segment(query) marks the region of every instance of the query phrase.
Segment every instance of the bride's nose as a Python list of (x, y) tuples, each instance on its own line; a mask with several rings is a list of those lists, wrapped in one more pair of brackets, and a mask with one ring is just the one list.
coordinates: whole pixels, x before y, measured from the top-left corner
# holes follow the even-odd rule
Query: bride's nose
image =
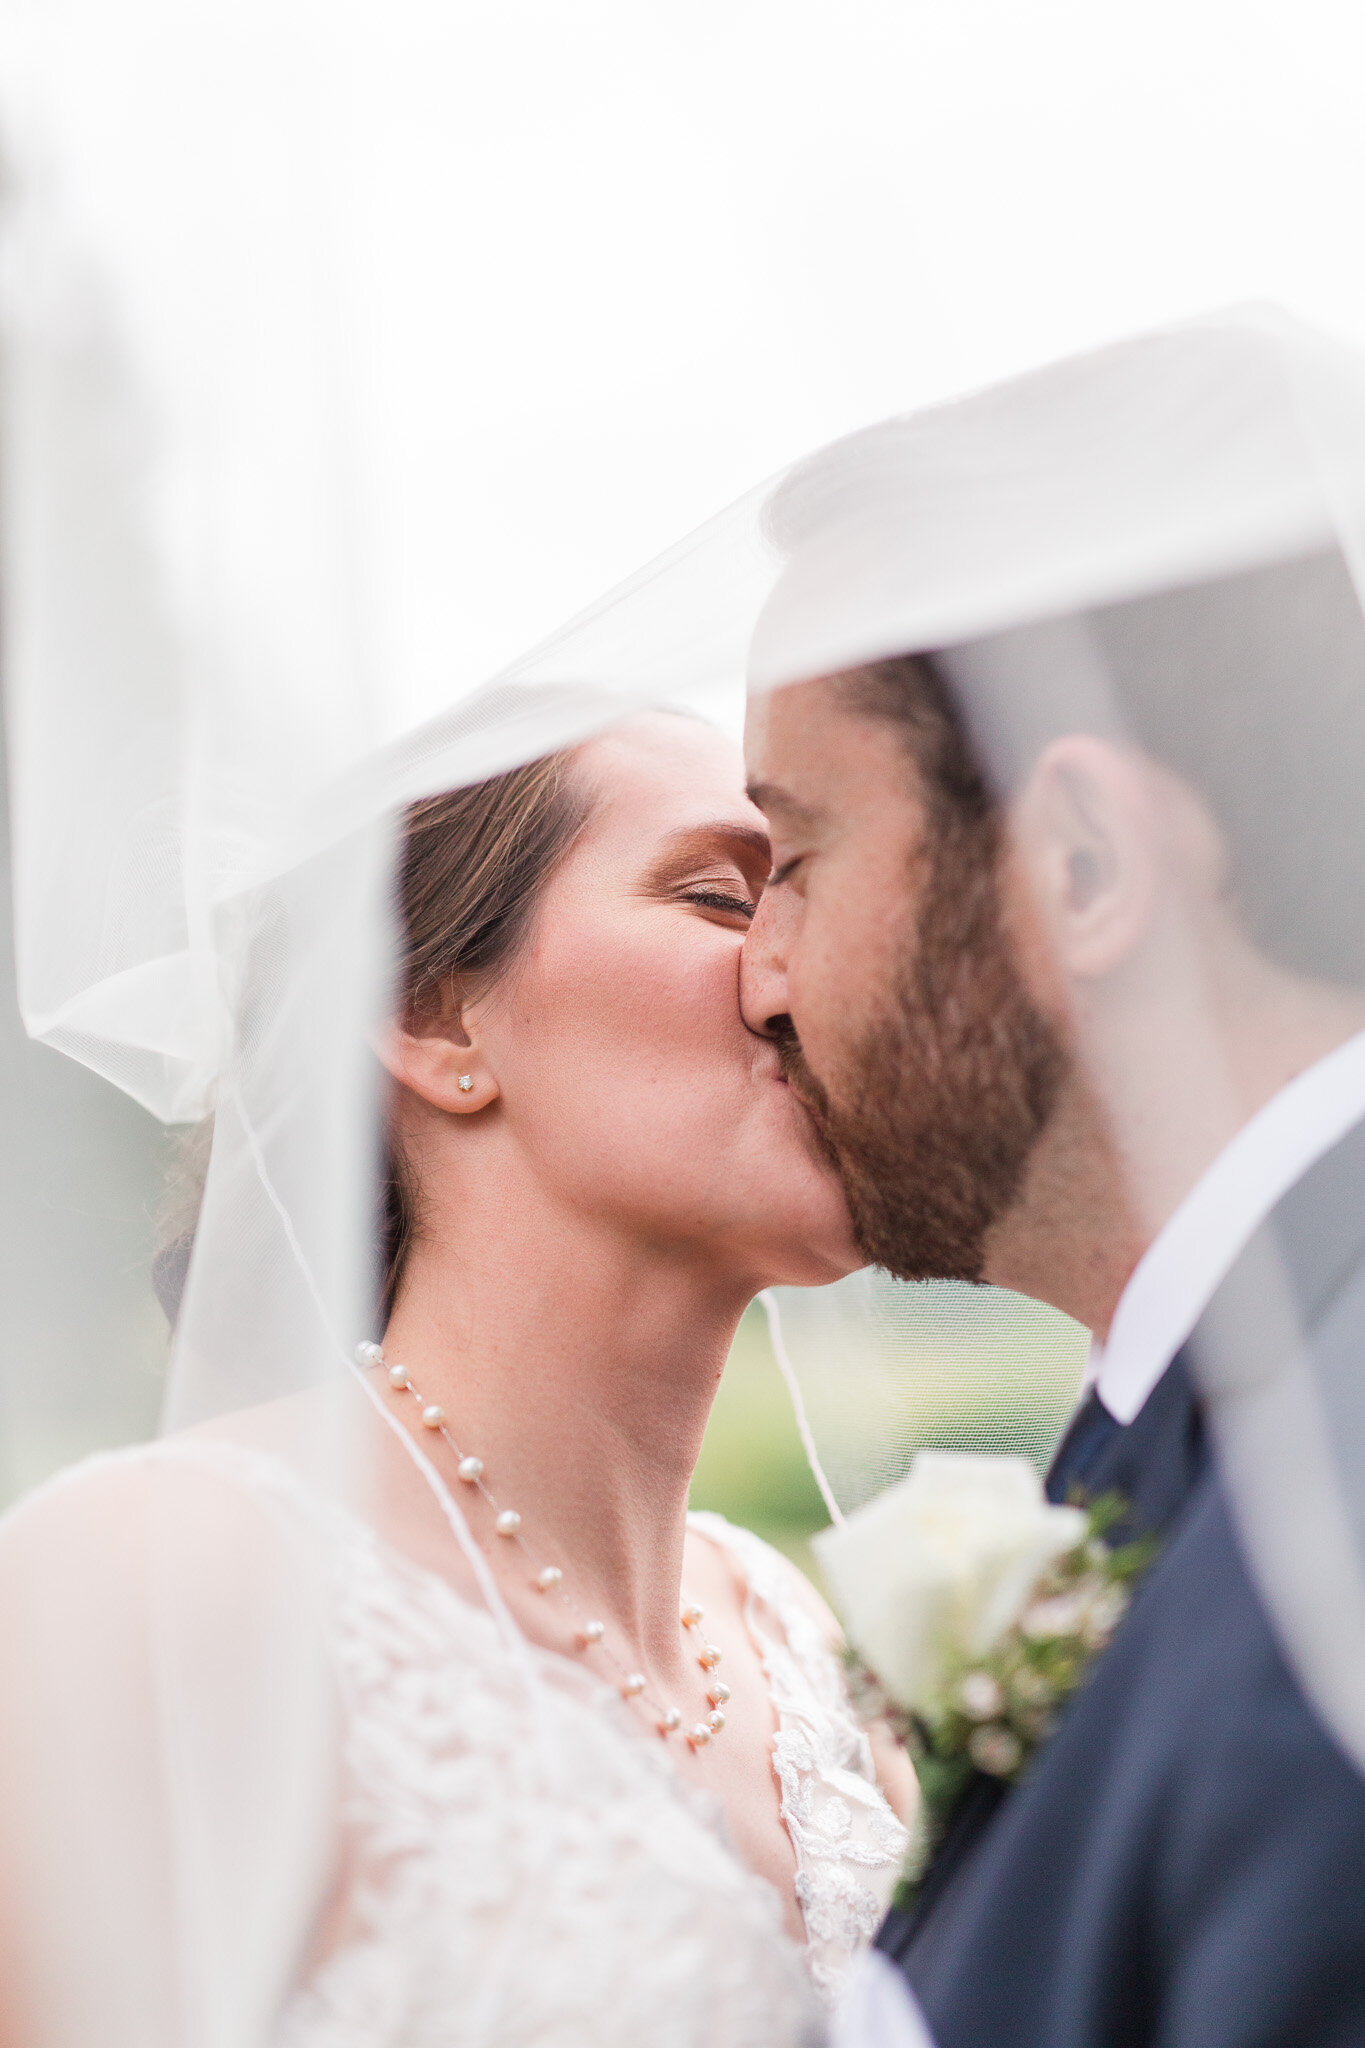
[(784, 921), (772, 896), (761, 896), (742, 948), (740, 960), (740, 1008), (745, 1025), (755, 1034), (769, 1038), (783, 1038), (791, 1031), (782, 927)]

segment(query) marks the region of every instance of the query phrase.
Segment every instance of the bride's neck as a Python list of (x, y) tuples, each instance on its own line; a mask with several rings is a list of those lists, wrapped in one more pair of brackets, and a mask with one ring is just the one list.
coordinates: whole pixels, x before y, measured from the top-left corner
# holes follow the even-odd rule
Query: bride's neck
[(536, 1549), (562, 1563), (579, 1599), (611, 1618), (644, 1649), (675, 1650), (687, 1492), (711, 1406), (747, 1292), (732, 1279), (728, 1287), (702, 1266), (621, 1233), (521, 1201), (515, 1214), (483, 1215), (477, 1228), (428, 1229), (409, 1257), (384, 1342), (387, 1357), (407, 1364), (424, 1398), (441, 1403), (462, 1449), (480, 1456), (499, 1503), (517, 1507)]

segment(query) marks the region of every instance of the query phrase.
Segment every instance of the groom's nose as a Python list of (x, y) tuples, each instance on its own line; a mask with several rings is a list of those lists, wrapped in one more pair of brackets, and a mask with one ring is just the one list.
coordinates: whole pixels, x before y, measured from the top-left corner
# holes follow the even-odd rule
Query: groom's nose
[(784, 926), (786, 922), (778, 897), (765, 893), (760, 897), (751, 926), (745, 938), (740, 959), (740, 1008), (745, 1024), (753, 1033), (770, 1038), (784, 1038), (791, 1033), (787, 982)]

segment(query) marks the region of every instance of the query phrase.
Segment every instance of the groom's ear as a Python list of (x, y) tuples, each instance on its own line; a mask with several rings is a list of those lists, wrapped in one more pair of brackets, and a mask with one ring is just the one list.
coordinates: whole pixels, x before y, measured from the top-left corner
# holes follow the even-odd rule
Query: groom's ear
[(375, 1051), (392, 1078), (435, 1109), (462, 1115), (482, 1110), (498, 1098), (499, 1088), (479, 1041), (477, 1025), (454, 987), (448, 985), (427, 1005), (390, 1020), (375, 1037)]
[(1136, 751), (1090, 735), (1075, 734), (1048, 743), (1009, 812), (1012, 845), (1034, 916), (1041, 924), (1053, 966), (1066, 982), (1091, 982), (1108, 975), (1128, 959), (1150, 931), (1158, 902), (1169, 825), (1149, 761)]

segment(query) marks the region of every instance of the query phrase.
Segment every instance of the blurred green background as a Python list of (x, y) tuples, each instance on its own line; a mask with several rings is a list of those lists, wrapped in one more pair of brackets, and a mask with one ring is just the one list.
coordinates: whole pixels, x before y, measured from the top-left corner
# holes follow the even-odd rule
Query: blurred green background
[[(1064, 1316), (1004, 1290), (947, 1283), (902, 1288), (868, 1275), (871, 1295), (855, 1293), (838, 1328), (821, 1319), (826, 1303), (787, 1299), (787, 1348), (796, 1361), (818, 1448), (844, 1508), (900, 1475), (917, 1447), (1023, 1453), (1042, 1469), (1074, 1405), (1088, 1345), (1087, 1333)], [(692, 1490), (692, 1506), (716, 1511), (759, 1533), (811, 1571), (808, 1537), (830, 1519), (803, 1450), (791, 1399), (774, 1356), (764, 1312), (756, 1302), (743, 1318), (719, 1392)], [(822, 1336), (832, 1355), (821, 1357)]]
[(754, 1303), (743, 1317), (720, 1387), (692, 1487), (692, 1507), (713, 1510), (758, 1533), (806, 1566), (809, 1562), (806, 1546), (809, 1535), (829, 1520), (802, 1447), (792, 1405), (775, 1360), (762, 1310)]

